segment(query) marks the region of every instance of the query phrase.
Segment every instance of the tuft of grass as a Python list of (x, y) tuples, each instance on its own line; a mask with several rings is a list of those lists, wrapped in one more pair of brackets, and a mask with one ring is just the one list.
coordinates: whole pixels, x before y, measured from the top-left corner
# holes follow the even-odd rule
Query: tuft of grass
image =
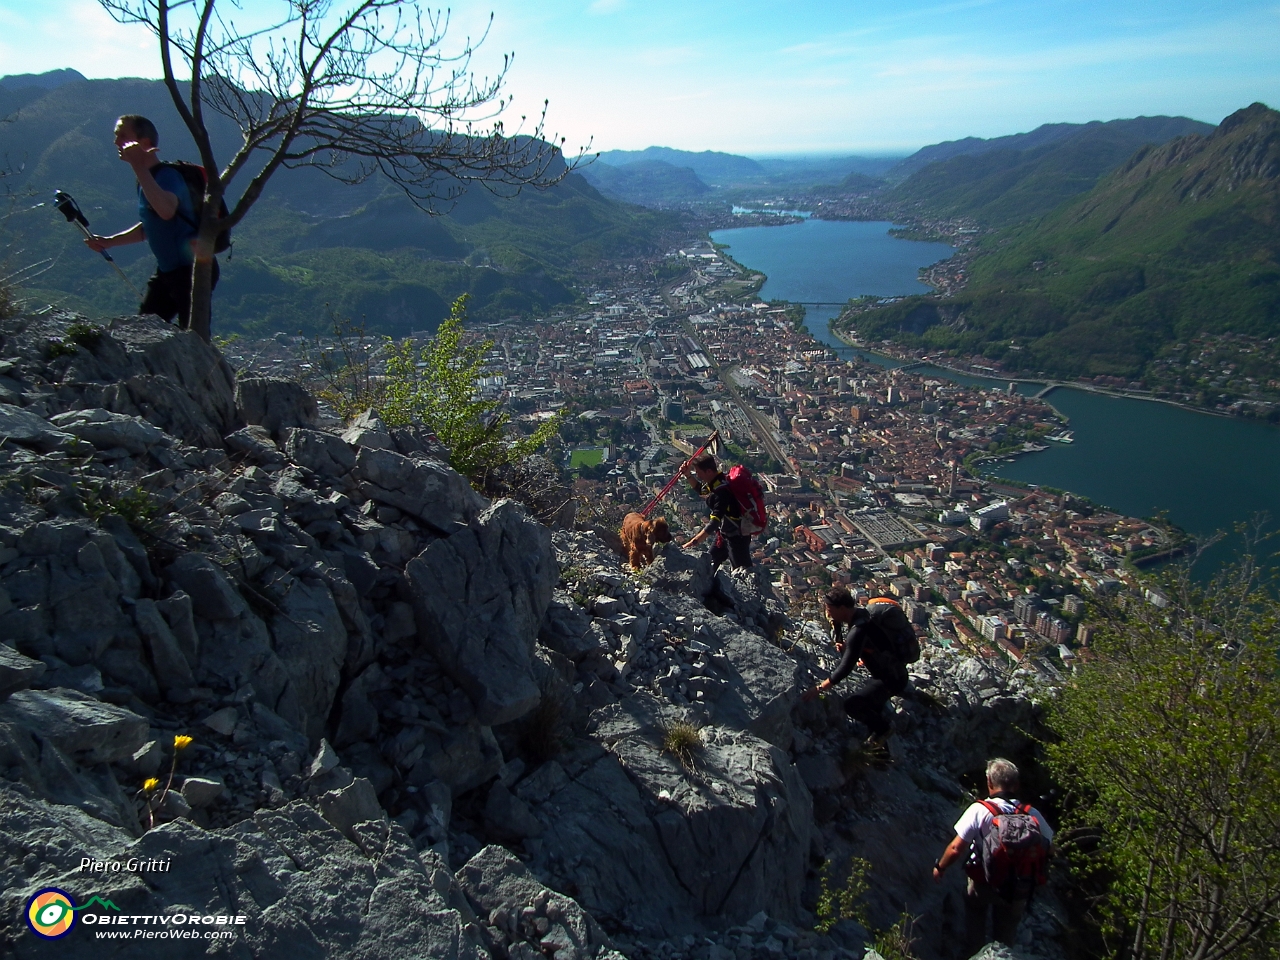
[(105, 482), (98, 484), (85, 484), (77, 489), (80, 504), (87, 516), (96, 521), (109, 514), (119, 515), (136, 528), (146, 528), (160, 512), (161, 505), (153, 496), (141, 487), (116, 491), (110, 483)]
[(661, 748), (674, 756), (684, 769), (691, 769), (697, 753), (701, 751), (703, 745), (699, 728), (695, 724), (678, 720), (664, 731)]
[(904, 912), (895, 924), (886, 929), (876, 931), (872, 946), (884, 960), (918, 960), (913, 948), (918, 938), (912, 935), (912, 929), (918, 918)]

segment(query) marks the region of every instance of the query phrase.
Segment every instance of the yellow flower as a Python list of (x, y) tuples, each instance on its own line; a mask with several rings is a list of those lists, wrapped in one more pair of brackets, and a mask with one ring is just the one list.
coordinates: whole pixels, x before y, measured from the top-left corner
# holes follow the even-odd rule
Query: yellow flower
[(179, 751), (190, 745), (193, 741), (192, 737), (185, 735), (177, 735), (174, 739), (174, 749)]
[(153, 792), (159, 785), (159, 780), (153, 777), (145, 780), (143, 786), (143, 791), (147, 793)]

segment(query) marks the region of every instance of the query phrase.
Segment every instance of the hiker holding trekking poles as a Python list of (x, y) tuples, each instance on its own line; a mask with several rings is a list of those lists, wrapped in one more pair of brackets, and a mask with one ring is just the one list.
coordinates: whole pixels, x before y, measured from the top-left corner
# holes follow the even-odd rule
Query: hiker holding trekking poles
[(1017, 801), (1021, 782), (1017, 766), (1002, 757), (988, 762), (986, 772), (988, 798), (971, 804), (955, 825), (955, 836), (933, 866), (933, 879), (940, 883), (947, 868), (963, 857), (967, 879), (965, 899), (966, 937), (963, 957), (970, 957), (987, 943), (987, 917), (991, 914), (992, 938), (1013, 947), (1018, 925), (1035, 889), (1047, 881), (1046, 869), (1054, 832), (1042, 814), (1028, 803)]
[[(162, 163), (157, 159), (158, 132), (150, 120), (137, 114), (119, 117), (114, 130), (114, 138), (119, 158), (130, 165), (136, 177), (140, 220), (133, 227), (109, 236), (90, 234), (83, 240), (90, 249), (103, 254), (109, 248), (147, 241), (157, 261), (156, 271), (150, 279), (138, 310), (139, 314), (156, 314), (169, 323), (176, 316), (182, 329), (189, 327), (193, 267), (195, 256), (194, 244), (199, 224), (199, 205), (203, 203), (203, 188), (199, 188), (199, 198), (193, 196), (192, 180), (183, 168), (191, 167), (197, 177), (203, 177), (203, 170), (191, 164)], [(214, 258), (211, 284), (216, 287), (219, 277), (219, 264)]]

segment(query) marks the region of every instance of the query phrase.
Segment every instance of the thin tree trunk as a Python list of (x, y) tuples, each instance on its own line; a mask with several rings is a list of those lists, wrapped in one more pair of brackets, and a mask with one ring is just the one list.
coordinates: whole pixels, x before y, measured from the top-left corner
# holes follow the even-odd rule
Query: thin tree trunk
[(211, 320), (212, 274), (214, 261), (213, 250), (214, 241), (212, 233), (207, 240), (203, 237), (209, 231), (207, 225), (202, 224), (201, 235), (196, 242), (196, 257), (193, 265), (190, 316), (190, 330), (209, 343), (211, 336)]

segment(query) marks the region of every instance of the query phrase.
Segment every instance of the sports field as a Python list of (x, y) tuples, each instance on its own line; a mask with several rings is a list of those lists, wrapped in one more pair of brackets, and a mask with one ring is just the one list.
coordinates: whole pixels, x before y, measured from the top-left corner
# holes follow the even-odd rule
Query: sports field
[(575, 469), (584, 466), (594, 467), (602, 463), (604, 452), (602, 448), (589, 448), (587, 449), (581, 449), (572, 451), (569, 464), (569, 469)]

